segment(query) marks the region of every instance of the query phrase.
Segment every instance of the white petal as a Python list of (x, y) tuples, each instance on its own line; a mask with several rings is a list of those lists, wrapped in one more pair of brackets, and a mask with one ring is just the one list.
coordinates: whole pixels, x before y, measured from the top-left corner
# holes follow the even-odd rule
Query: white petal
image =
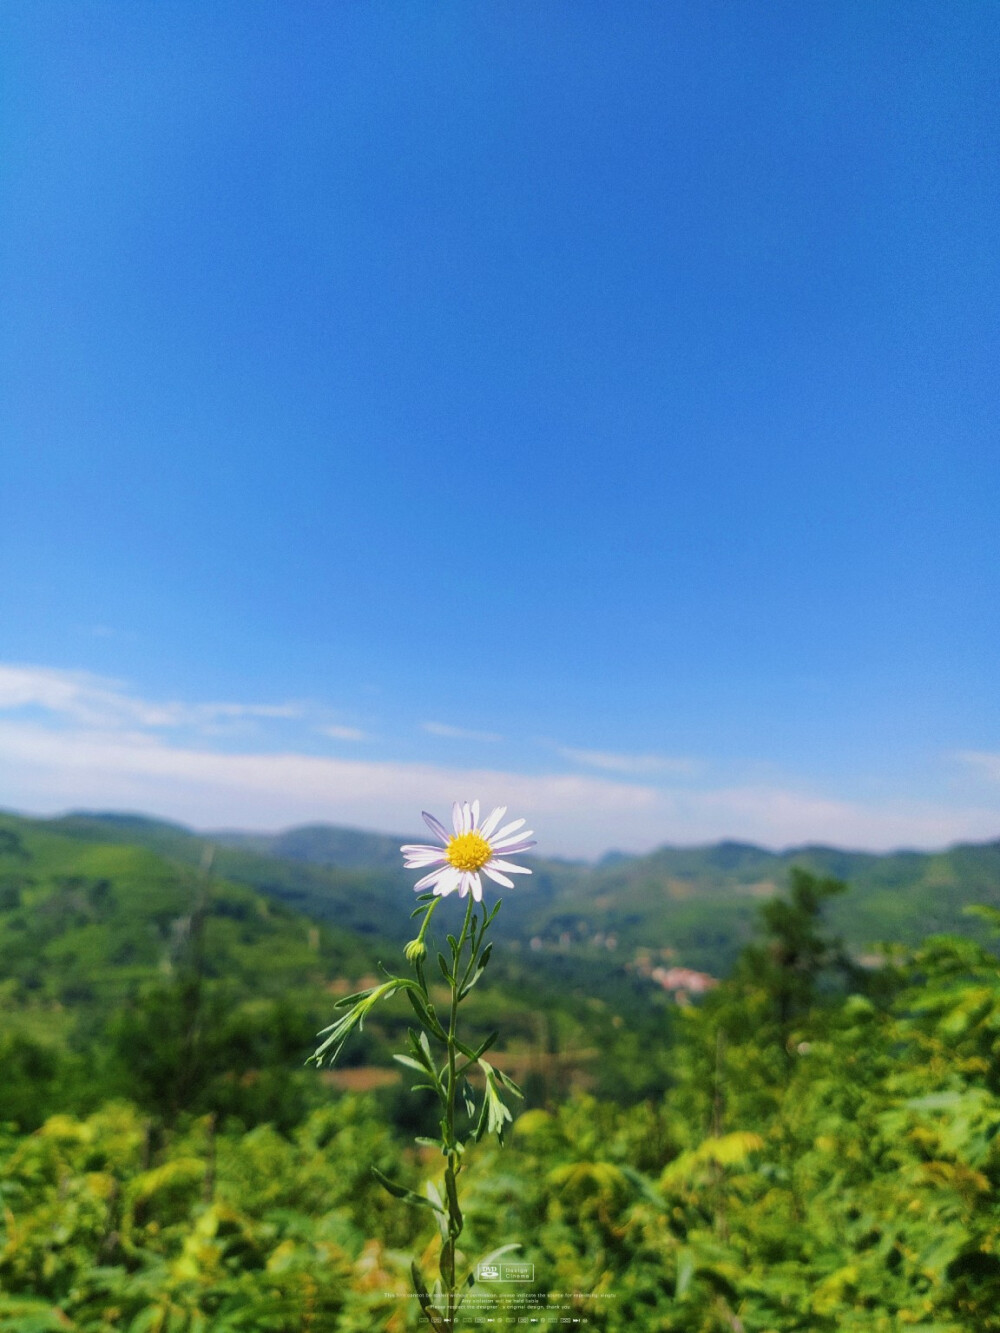
[(472, 827), (471, 818), (471, 812), (469, 803), (465, 802), (462, 807), (463, 827), (463, 832), (470, 832)]
[(535, 840), (529, 840), (510, 843), (506, 843), (502, 845), (490, 844), (494, 855), (502, 855), (506, 856), (519, 854), (528, 850), (536, 845)]
[(400, 850), (405, 855), (428, 852), (437, 853), (442, 849), (435, 846), (427, 844), (409, 844), (401, 846)]
[(417, 854), (410, 854), (406, 859), (404, 865), (406, 869), (413, 869), (431, 865), (444, 863), (447, 858), (443, 851), (436, 854), (429, 852)]
[(518, 832), (503, 836), (497, 835), (490, 839), (491, 845), (495, 847), (503, 847), (530, 841), (534, 830), (525, 829)]
[(459, 884), (462, 872), (452, 867), (448, 867), (439, 873), (438, 883), (434, 891), (436, 895), (443, 897), (452, 892)]
[(523, 827), (526, 821), (523, 817), (508, 824), (498, 831), (494, 841), (507, 837), (512, 833)]
[(470, 877), (473, 897), (476, 902), (482, 902), (483, 891), (482, 882), (479, 873), (473, 873)]
[[(414, 891), (418, 891), (431, 885), (438, 883), (446, 871), (438, 869), (418, 880), (414, 886)], [(436, 888), (435, 892), (440, 891)]]
[(508, 842), (491, 842), (490, 847), (494, 856), (510, 856), (517, 852), (527, 852), (529, 846), (535, 846), (535, 842), (530, 838), (509, 838)]
[(504, 887), (509, 888), (515, 887), (513, 881), (491, 868), (490, 864), (483, 865), (483, 872), (494, 881)]
[(531, 870), (527, 868), (518, 866), (512, 863), (494, 857), (487, 865), (492, 868), (497, 868), (506, 872), (516, 874), (532, 874)]
[(453, 805), (453, 825), (454, 833), (457, 837), (463, 830), (463, 821), (462, 808), (460, 803), (456, 801)]
[(472, 802), (471, 807), (471, 818), (470, 829), (474, 829), (478, 827), (480, 810), (480, 803), (477, 799)]
[(450, 840), (450, 836), (441, 822), (427, 812), (422, 812), (422, 816), (425, 822), (432, 832), (446, 844)]
[(442, 848), (429, 847), (414, 847), (404, 851), (404, 863), (407, 868), (413, 868), (420, 865), (428, 864), (445, 859), (446, 853)]
[(488, 839), (507, 810), (506, 806), (495, 808), (484, 822), (480, 830), (482, 836)]

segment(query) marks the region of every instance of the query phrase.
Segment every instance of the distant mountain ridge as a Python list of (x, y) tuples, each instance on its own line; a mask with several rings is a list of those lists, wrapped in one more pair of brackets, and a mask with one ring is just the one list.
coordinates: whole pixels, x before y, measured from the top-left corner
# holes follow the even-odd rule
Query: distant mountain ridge
[[(724, 970), (753, 933), (758, 901), (782, 889), (792, 865), (847, 881), (852, 891), (830, 906), (832, 921), (855, 952), (865, 953), (887, 938), (912, 943), (930, 932), (951, 931), (979, 935), (982, 927), (962, 910), (977, 901), (1000, 906), (1000, 840), (977, 844), (959, 844), (937, 852), (902, 851), (873, 854), (813, 844), (774, 852), (747, 842), (726, 840), (702, 846), (664, 846), (642, 856), (612, 852), (596, 864), (539, 858), (530, 859), (534, 874), (503, 895), (506, 933), (539, 951), (558, 950), (619, 960), (649, 948), (683, 964), (717, 972)], [(181, 825), (138, 815), (80, 811), (47, 823), (78, 835), (140, 844), (187, 863), (199, 859), (206, 844), (215, 844), (220, 874), (280, 899), (304, 913), (372, 936), (407, 932), (409, 923), (399, 911), (399, 892), (412, 893), (412, 876), (403, 870), (398, 846), (408, 838), (325, 824), (303, 825), (270, 835), (232, 831), (197, 833)]]
[[(322, 823), (295, 825), (272, 834), (235, 829), (197, 831), (182, 823), (140, 813), (78, 810), (43, 821), (55, 825), (89, 824), (140, 835), (144, 841), (156, 835), (167, 841), (176, 835), (304, 863), (351, 869), (381, 869), (399, 866), (399, 847), (407, 841), (428, 840), (426, 830), (391, 835), (351, 826)], [(802, 857), (823, 861), (830, 873), (844, 876), (875, 863), (915, 864), (957, 852), (993, 849), (1000, 853), (1000, 837), (980, 843), (955, 843), (935, 852), (903, 848), (885, 852), (844, 849), (823, 843), (804, 843), (777, 850), (737, 839), (721, 839), (714, 843), (664, 844), (644, 854), (611, 849), (595, 860), (558, 857), (545, 858), (545, 863), (599, 874), (627, 865), (662, 863), (681, 872), (709, 867), (725, 874), (753, 873), (761, 867), (783, 862), (797, 864)]]
[(207, 835), (218, 844), (254, 851), (296, 862), (346, 869), (398, 869), (400, 864), (400, 845), (407, 839), (358, 829), (322, 824), (312, 824), (295, 827), (273, 835), (261, 835), (238, 832), (224, 832)]
[(812, 844), (776, 852), (730, 840), (701, 847), (663, 847), (647, 855), (598, 864), (577, 880), (571, 900), (563, 895), (550, 909), (550, 927), (572, 935), (589, 928), (637, 947), (673, 948), (680, 962), (707, 965), (713, 956), (730, 960), (752, 934), (759, 900), (782, 890), (794, 865), (817, 875), (846, 881), (851, 891), (829, 905), (830, 919), (856, 953), (866, 953), (885, 939), (913, 943), (929, 933), (954, 932), (984, 937), (982, 928), (963, 911), (968, 904), (987, 903), (1000, 907), (1000, 842), (959, 844), (937, 852), (902, 851), (883, 853), (849, 851)]

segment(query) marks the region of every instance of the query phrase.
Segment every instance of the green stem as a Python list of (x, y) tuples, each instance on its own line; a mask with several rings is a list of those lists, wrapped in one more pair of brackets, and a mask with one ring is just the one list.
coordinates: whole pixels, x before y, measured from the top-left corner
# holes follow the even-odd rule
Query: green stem
[(430, 922), (434, 912), (443, 900), (438, 896), (429, 904), (425, 913), (421, 927), (415, 942), (423, 943)]
[(462, 930), (454, 956), (447, 1049), (448, 1063), (448, 1075), (446, 1089), (446, 1153), (445, 1192), (448, 1211), (448, 1236), (442, 1247), (440, 1269), (446, 1302), (447, 1318), (453, 1324), (455, 1309), (455, 1255), (457, 1243), (463, 1227), (463, 1220), (457, 1198), (457, 1177), (461, 1169), (459, 1161), (455, 1131), (455, 1104), (458, 1085), (457, 1062), (457, 1021), (460, 986), (458, 975), (459, 963), (468, 935), (474, 902), (470, 893)]

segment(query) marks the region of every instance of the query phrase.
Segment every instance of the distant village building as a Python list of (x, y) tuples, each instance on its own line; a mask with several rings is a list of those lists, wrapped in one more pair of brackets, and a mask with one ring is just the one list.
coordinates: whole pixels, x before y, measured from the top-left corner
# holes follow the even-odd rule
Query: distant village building
[(682, 967), (654, 967), (650, 974), (651, 978), (672, 994), (675, 1001), (682, 1005), (687, 1004), (691, 996), (704, 994), (719, 984), (717, 979), (708, 974)]

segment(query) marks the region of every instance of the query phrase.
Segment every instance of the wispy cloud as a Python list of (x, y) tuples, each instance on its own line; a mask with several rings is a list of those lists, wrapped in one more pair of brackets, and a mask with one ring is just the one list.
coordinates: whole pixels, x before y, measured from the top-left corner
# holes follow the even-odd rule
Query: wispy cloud
[(207, 725), (221, 720), (262, 719), (289, 719), (301, 717), (305, 710), (299, 703), (270, 704), (229, 702), (182, 703), (178, 702), (153, 702), (134, 696), (121, 682), (87, 673), (40, 667), (0, 664), (0, 711), (35, 709), (90, 727), (113, 727), (127, 725), (160, 729)]
[(747, 786), (708, 790), (668, 789), (586, 775), (543, 774), (398, 762), (376, 762), (288, 753), (235, 754), (170, 744), (161, 733), (73, 728), (55, 729), (32, 723), (0, 721), (0, 806), (42, 813), (75, 807), (133, 809), (175, 818), (202, 827), (275, 828), (306, 821), (327, 821), (397, 832), (415, 829), (414, 813), (422, 808), (446, 810), (456, 797), (502, 803), (531, 816), (543, 852), (594, 856), (612, 847), (641, 852), (666, 842), (691, 844), (730, 836), (779, 847), (813, 841), (877, 850), (900, 846), (933, 847), (957, 840), (996, 837), (1000, 820), (996, 809), (959, 809), (909, 802), (867, 806), (785, 787)]
[[(776, 847), (816, 842), (878, 850), (901, 846), (934, 847), (958, 840), (994, 838), (1000, 833), (1000, 809), (902, 800), (861, 805), (793, 782), (704, 787), (663, 781), (662, 757), (579, 752), (607, 774), (523, 773), (507, 769), (300, 754), (291, 744), (279, 752), (226, 750), (215, 726), (190, 727), (191, 720), (255, 717), (297, 718), (301, 704), (157, 704), (141, 699), (120, 684), (82, 673), (3, 666), (0, 671), (0, 769), (0, 805), (33, 813), (52, 813), (70, 808), (130, 809), (175, 818), (199, 827), (276, 828), (307, 821), (326, 821), (402, 833), (416, 830), (415, 815), (422, 808), (446, 810), (454, 799), (478, 797), (531, 817), (541, 852), (589, 856), (614, 848), (639, 852), (667, 842), (689, 844), (733, 837)], [(1000, 756), (966, 752), (966, 760), (1000, 779)], [(354, 728), (325, 724), (337, 739), (359, 739)], [(658, 765), (635, 771), (636, 758)], [(636, 780), (641, 771), (657, 781)]]
[(320, 733), (333, 739), (354, 742), (369, 740), (369, 734), (358, 728), (340, 725), (326, 725), (319, 728)]
[[(223, 826), (273, 828), (299, 822), (322, 820), (390, 831), (415, 830), (420, 808), (447, 810), (456, 797), (506, 804), (541, 824), (546, 850), (578, 854), (597, 853), (612, 843), (632, 843), (643, 822), (639, 816), (655, 807), (657, 793), (638, 786), (587, 777), (526, 775), (494, 770), (446, 767), (421, 763), (376, 762), (288, 753), (236, 754), (170, 744), (160, 734), (75, 728), (54, 729), (33, 723), (0, 721), (0, 806), (44, 813), (78, 806), (142, 810), (183, 820), (199, 827)], [(584, 830), (600, 812), (594, 837)]]
[(420, 724), (421, 729), (431, 735), (446, 738), (488, 743), (502, 742), (503, 737), (496, 733), (472, 730), (433, 721), (425, 721)]
[(700, 771), (701, 765), (696, 761), (688, 758), (663, 756), (654, 754), (629, 754), (564, 747), (558, 747), (558, 753), (563, 757), (581, 765), (605, 771), (632, 775), (657, 774), (680, 776), (690, 776)]

